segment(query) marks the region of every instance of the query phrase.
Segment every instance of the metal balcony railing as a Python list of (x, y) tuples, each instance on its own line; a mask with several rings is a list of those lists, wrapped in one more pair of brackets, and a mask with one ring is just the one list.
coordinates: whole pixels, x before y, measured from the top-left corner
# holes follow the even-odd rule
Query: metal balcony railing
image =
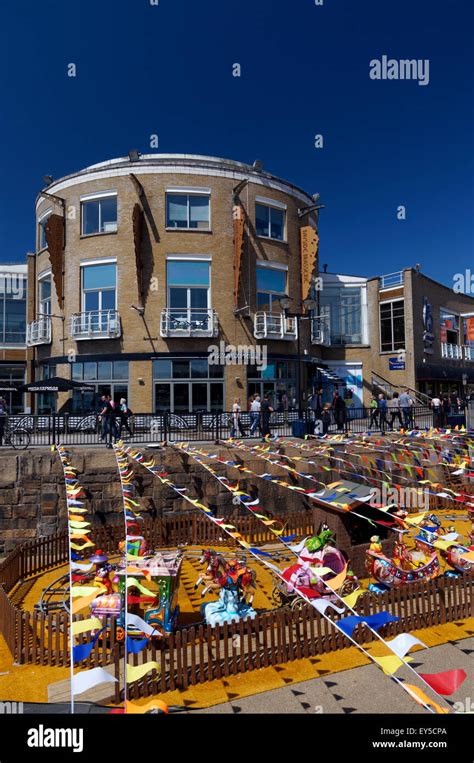
[(380, 287), (381, 289), (397, 286), (404, 284), (404, 271), (399, 271), (397, 272), (381, 276), (380, 277)]
[(109, 339), (121, 337), (121, 326), (119, 314), (117, 310), (105, 310), (103, 311), (92, 311), (80, 313), (71, 316), (70, 323), (70, 331), (72, 338), (78, 341), (92, 339)]
[(298, 334), (297, 319), (293, 317), (287, 317), (282, 313), (271, 313), (258, 311), (254, 317), (254, 336), (258, 339), (281, 339), (291, 341), (297, 339)]
[(463, 346), (463, 350), (464, 358), (465, 360), (474, 362), (474, 347), (468, 346), (464, 345), (466, 346)]
[(441, 344), (441, 354), (442, 358), (460, 360), (462, 360), (463, 354), (462, 347), (457, 345), (443, 342)]
[(40, 316), (38, 319), (31, 322), (27, 325), (26, 336), (26, 345), (30, 347), (33, 346), (45, 344), (50, 344), (52, 340), (52, 322), (50, 316), (44, 315), (46, 316)]
[(191, 308), (187, 309), (173, 308), (164, 308), (161, 313), (160, 333), (161, 337), (216, 337), (218, 334), (218, 316), (215, 310), (211, 308)]
[(328, 322), (318, 316), (314, 316), (311, 320), (311, 343), (317, 345), (330, 346), (331, 344), (330, 328)]

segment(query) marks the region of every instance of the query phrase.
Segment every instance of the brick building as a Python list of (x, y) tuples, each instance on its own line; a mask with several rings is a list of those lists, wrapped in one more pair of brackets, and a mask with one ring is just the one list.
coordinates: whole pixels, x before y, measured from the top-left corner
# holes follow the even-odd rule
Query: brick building
[(187, 155), (142, 155), (131, 151), (129, 157), (103, 162), (53, 182), (39, 194), (36, 204), (37, 236), (36, 253), (28, 256), (29, 295), (27, 344), (31, 349), (28, 380), (46, 379), (54, 375), (94, 384), (95, 394), (38, 395), (29, 402), (40, 413), (55, 409), (82, 412), (97, 409), (98, 395), (110, 391), (116, 401), (125, 396), (131, 410), (145, 412), (173, 411), (177, 413), (229, 410), (237, 395), (245, 408), (247, 397), (255, 391), (270, 393), (277, 408), (297, 406), (298, 386), (303, 397), (319, 363), (321, 340), (309, 317), (311, 280), (317, 268), (317, 206), (313, 198), (295, 186), (264, 171), (258, 161), (252, 166), (224, 159)]
[(9, 390), (9, 387), (15, 387), (25, 382), (27, 353), (26, 342), (27, 298), (27, 266), (20, 264), (5, 264), (0, 267), (0, 389), (0, 394), (6, 401), (8, 410), (13, 413), (22, 412), (24, 404), (23, 395), (18, 392)]

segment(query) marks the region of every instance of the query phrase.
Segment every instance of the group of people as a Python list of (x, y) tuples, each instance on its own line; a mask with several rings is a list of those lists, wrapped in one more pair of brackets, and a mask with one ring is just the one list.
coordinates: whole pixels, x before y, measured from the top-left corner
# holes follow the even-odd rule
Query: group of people
[(128, 406), (125, 398), (121, 398), (118, 407), (110, 394), (104, 394), (101, 398), (101, 403), (102, 407), (99, 413), (101, 424), (101, 438), (106, 444), (106, 448), (113, 448), (112, 443), (121, 438), (124, 429), (132, 436), (129, 420), (132, 413)]
[[(265, 394), (262, 401), (260, 394), (256, 393), (249, 398), (248, 409), (250, 416), (250, 428), (249, 435), (255, 438), (258, 428), (263, 441), (267, 438), (271, 436), (270, 427), (270, 419), (274, 409), (269, 395)], [(233, 404), (230, 424), (231, 424), (230, 438), (236, 438), (238, 431), (242, 437), (247, 436), (242, 424), (242, 411), (240, 398), (236, 397)]]
[(454, 389), (451, 393), (433, 397), (431, 401), (431, 406), (433, 410), (433, 426), (437, 428), (445, 427), (448, 423), (448, 416), (452, 414), (462, 414), (467, 406), (469, 399), (461, 399), (456, 391)]
[[(379, 428), (383, 434), (387, 429), (394, 430), (396, 420), (400, 428), (410, 429), (414, 427), (414, 410), (415, 402), (410, 393), (407, 387), (401, 394), (394, 392), (391, 398), (387, 399), (385, 395), (381, 392), (378, 396), (372, 395), (369, 407), (370, 412), (369, 429), (373, 428)], [(390, 415), (390, 421), (387, 419)]]

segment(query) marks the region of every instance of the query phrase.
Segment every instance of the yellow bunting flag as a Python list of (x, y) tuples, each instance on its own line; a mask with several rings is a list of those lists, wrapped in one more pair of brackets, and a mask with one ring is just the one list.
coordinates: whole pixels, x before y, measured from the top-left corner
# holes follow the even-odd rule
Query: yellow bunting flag
[(73, 601), (72, 605), (71, 614), (75, 614), (87, 607), (88, 607), (101, 592), (99, 589), (96, 589), (96, 592), (80, 598)]
[(127, 664), (127, 684), (138, 680), (143, 677), (147, 673), (154, 669), (160, 674), (160, 664), (155, 661), (150, 661), (141, 665), (134, 666)]
[(363, 595), (366, 591), (363, 589), (359, 589), (355, 591), (342, 598), (342, 600), (348, 608), (353, 608), (359, 597)]
[(72, 634), (76, 635), (93, 630), (94, 629), (98, 629), (102, 627), (102, 623), (100, 619), (95, 617), (93, 617), (85, 620), (73, 622), (72, 627)]
[(101, 593), (107, 590), (103, 584), (99, 586), (73, 586), (71, 590), (71, 595), (74, 599), (80, 596), (88, 596), (93, 593), (97, 596)]
[(324, 581), (324, 584), (330, 588), (331, 590), (336, 591), (341, 587), (345, 580), (347, 576), (347, 564), (346, 564), (343, 571), (330, 580), (328, 581)]
[(373, 661), (380, 665), (384, 673), (389, 676), (394, 674), (404, 663), (413, 661), (413, 658), (409, 657), (405, 657), (404, 660), (395, 655), (390, 655), (388, 656), (378, 657), (372, 656)]

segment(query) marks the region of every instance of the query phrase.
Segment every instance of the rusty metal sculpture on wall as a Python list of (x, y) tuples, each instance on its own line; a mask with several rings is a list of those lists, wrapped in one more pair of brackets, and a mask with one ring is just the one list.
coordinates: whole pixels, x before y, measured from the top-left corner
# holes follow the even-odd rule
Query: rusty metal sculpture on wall
[(241, 264), (244, 240), (245, 218), (245, 212), (243, 208), (240, 204), (236, 204), (233, 208), (234, 245), (234, 299), (235, 307), (238, 307), (239, 290), (240, 282)]
[(132, 221), (134, 245), (136, 268), (139, 307), (145, 307), (145, 294), (143, 273), (144, 267), (141, 242), (142, 238), (143, 222), (144, 215), (143, 210), (140, 204), (136, 203), (134, 206), (132, 216)]
[(63, 216), (54, 213), (50, 215), (45, 225), (45, 235), (51, 266), (52, 274), (57, 296), (59, 307), (62, 311), (64, 302), (64, 269), (63, 265), (65, 234), (65, 220)]

